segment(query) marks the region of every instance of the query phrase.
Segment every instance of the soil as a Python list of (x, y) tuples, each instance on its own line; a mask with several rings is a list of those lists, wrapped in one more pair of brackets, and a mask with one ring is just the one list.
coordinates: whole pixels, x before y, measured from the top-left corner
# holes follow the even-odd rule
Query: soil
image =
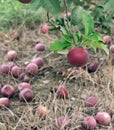
[[(85, 117), (91, 115), (95, 116), (97, 112), (102, 111), (110, 111), (112, 115), (112, 120), (109, 126), (103, 126), (97, 125), (96, 130), (113, 130), (114, 126), (113, 110), (114, 106), (114, 88), (113, 77), (114, 73), (113, 68), (111, 61), (113, 54), (110, 54), (110, 58), (100, 51), (99, 51), (94, 58), (92, 55), (88, 63), (88, 64), (92, 62), (96, 61), (100, 63), (100, 65), (97, 71), (93, 73), (88, 73), (86, 69), (73, 67), (69, 65), (66, 59), (66, 56), (58, 54), (55, 52), (51, 52), (49, 49), (50, 44), (54, 41), (59, 38), (59, 34), (57, 35), (54, 33), (42, 34), (39, 26), (32, 30), (27, 28), (23, 26), (19, 29), (4, 33), (5, 32), (1, 32), (0, 43), (1, 47), (0, 48), (0, 64), (9, 62), (7, 61), (6, 54), (8, 51), (13, 49), (17, 51), (18, 57), (14, 62), (22, 68), (23, 72), (25, 72), (25, 66), (35, 57), (42, 57), (44, 60), (44, 66), (40, 68), (38, 73), (35, 75), (29, 75), (30, 79), (29, 83), (32, 85), (32, 89), (34, 94), (34, 98), (29, 102), (24, 102), (20, 101), (18, 95), (19, 93), (17, 89), (18, 85), (22, 81), (17, 78), (15, 78), (10, 74), (6, 75), (0, 74), (0, 80), (1, 84), (10, 84), (14, 86), (16, 92), (14, 96), (10, 99), (11, 103), (9, 108), (4, 107), (0, 108), (0, 121), (4, 123), (8, 130), (55, 130), (57, 129), (54, 124), (55, 120), (60, 116), (64, 115), (70, 117), (70, 126), (66, 129), (71, 130), (82, 130), (83, 128), (81, 124), (84, 118)], [(64, 83), (68, 88), (70, 94), (68, 99), (58, 99), (56, 96), (56, 92), (52, 90)], [(41, 104), (46, 106), (49, 111), (48, 116), (44, 119), (39, 118), (36, 112), (37, 107)], [(98, 99), (98, 104), (94, 107), (88, 109), (85, 105), (85, 101), (88, 96), (96, 96)], [(45, 51), (40, 52), (36, 52), (34, 48), (38, 40), (45, 45)], [(11, 35), (15, 33), (19, 33), (20, 37), (17, 41), (13, 36)]]

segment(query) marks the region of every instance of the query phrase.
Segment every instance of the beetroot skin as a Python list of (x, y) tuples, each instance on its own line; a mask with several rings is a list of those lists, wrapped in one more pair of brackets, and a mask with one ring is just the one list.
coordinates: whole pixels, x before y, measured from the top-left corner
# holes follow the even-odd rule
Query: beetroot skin
[(65, 116), (61, 116), (58, 118), (57, 119), (55, 122), (55, 124), (58, 129), (63, 129), (61, 128), (67, 129), (70, 125), (70, 121), (69, 117)]
[(69, 92), (67, 87), (65, 86), (59, 86), (57, 89), (57, 97), (62, 98), (68, 98), (69, 96)]
[(27, 4), (31, 2), (33, 0), (20, 0), (18, 1), (24, 4)]
[(80, 67), (85, 65), (88, 61), (89, 58), (89, 54), (87, 50), (83, 48), (74, 48), (70, 50), (67, 56), (67, 58), (70, 64), (74, 66)]
[(93, 107), (98, 103), (98, 99), (96, 98), (97, 97), (91, 96), (87, 98), (86, 101), (86, 107)]
[(96, 127), (97, 123), (94, 117), (92, 116), (88, 116), (87, 118), (86, 116), (82, 123), (83, 127), (87, 129), (88, 130), (94, 130)]
[(109, 113), (105, 112), (98, 112), (96, 116), (96, 121), (101, 125), (109, 125), (111, 121), (111, 117)]

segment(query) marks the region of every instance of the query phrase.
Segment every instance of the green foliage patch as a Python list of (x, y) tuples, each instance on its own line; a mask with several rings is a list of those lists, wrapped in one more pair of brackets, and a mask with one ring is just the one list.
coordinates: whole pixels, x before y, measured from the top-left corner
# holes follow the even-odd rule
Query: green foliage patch
[(23, 4), (16, 0), (3, 0), (1, 1), (0, 2), (0, 30), (12, 29), (11, 28), (12, 26), (15, 27), (19, 26), (17, 25), (26, 24), (24, 25), (28, 26), (39, 23), (42, 19), (42, 15), (43, 17), (41, 10), (37, 11), (39, 10), (33, 7), (35, 6), (31, 6), (30, 4)]

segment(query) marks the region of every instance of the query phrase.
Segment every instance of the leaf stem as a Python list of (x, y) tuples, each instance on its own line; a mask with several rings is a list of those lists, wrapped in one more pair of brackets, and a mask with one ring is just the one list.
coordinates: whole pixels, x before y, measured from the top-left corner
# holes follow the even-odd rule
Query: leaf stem
[[(73, 40), (73, 43), (76, 45), (74, 46), (78, 45), (76, 43), (75, 37), (73, 33), (69, 24), (68, 18), (66, 21), (67, 21), (68, 32), (69, 32)], [(66, 14), (67, 16), (68, 12), (68, 9), (66, 0), (63, 0), (65, 6)]]
[(49, 12), (47, 12), (47, 17), (48, 23), (50, 21)]

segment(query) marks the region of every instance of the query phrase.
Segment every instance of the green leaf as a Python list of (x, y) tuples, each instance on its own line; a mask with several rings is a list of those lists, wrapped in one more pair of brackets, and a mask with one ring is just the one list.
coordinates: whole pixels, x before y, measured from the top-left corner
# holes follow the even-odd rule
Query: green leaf
[(63, 34), (61, 37), (63, 37), (61, 38), (70, 43), (72, 43), (73, 42), (72, 38), (68, 35)]
[(71, 44), (71, 43), (65, 41), (59, 40), (56, 41), (50, 45), (50, 50), (53, 51), (60, 51), (72, 45)]
[(84, 10), (83, 9), (81, 13), (82, 19), (82, 20), (85, 30), (85, 34), (86, 36), (89, 35), (94, 32), (94, 23), (91, 15), (89, 14)]
[(76, 7), (72, 10), (71, 17), (71, 24), (73, 25), (77, 25), (78, 26), (81, 31), (82, 29), (82, 33), (84, 29), (85, 31), (85, 35), (88, 35), (94, 32), (94, 23), (91, 15), (86, 12), (82, 7), (78, 6)]
[(98, 41), (87, 37), (88, 36), (83, 36), (83, 41), (82, 45), (85, 46), (93, 48), (93, 49), (96, 48), (104, 50), (107, 55), (109, 55), (109, 49), (102, 43)]
[(43, 4), (44, 5), (42, 5), (45, 10), (53, 15), (56, 15), (60, 13), (60, 4), (59, 0), (42, 0)]
[(82, 19), (80, 14), (81, 14), (83, 8), (79, 6), (78, 6), (74, 8), (71, 13), (71, 23), (74, 25), (80, 25), (81, 26), (82, 25), (81, 21)]
[(60, 1), (58, 0), (32, 0), (31, 5), (35, 8), (40, 9), (38, 8), (43, 7), (45, 10), (53, 15), (58, 15), (56, 14), (60, 13)]
[(75, 37), (76, 41), (77, 42), (81, 42), (82, 40), (82, 34), (80, 32), (76, 32), (75, 36), (76, 38)]
[(107, 0), (109, 1), (105, 3), (107, 4), (104, 5), (104, 10), (107, 11), (114, 11), (114, 0)]
[(42, 0), (32, 0), (31, 3), (31, 4), (35, 9), (39, 9), (42, 5), (42, 3), (43, 5)]
[(63, 34), (67, 35), (68, 33), (65, 27), (61, 26), (60, 25), (60, 29), (63, 33)]
[(59, 54), (66, 55), (67, 55), (69, 51), (69, 49), (64, 49), (61, 51), (56, 52)]
[(93, 45), (95, 47), (100, 48), (98, 49), (103, 49), (108, 56), (109, 54), (109, 49), (102, 43), (98, 42), (94, 42)]
[(100, 41), (104, 42), (102, 41), (104, 41), (103, 38), (99, 33), (95, 32), (95, 33), (90, 34), (88, 37), (93, 40)]

